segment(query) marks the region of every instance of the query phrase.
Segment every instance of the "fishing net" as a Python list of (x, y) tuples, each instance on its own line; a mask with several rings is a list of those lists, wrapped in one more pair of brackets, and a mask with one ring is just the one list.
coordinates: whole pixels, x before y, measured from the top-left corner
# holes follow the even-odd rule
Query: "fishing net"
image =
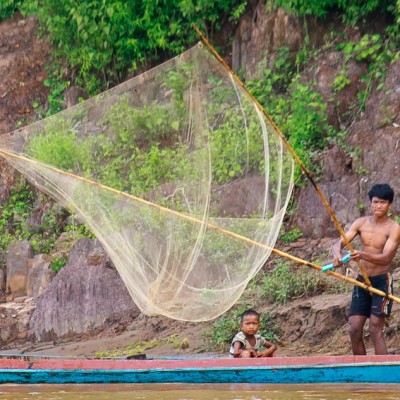
[[(202, 45), (197, 45), (179, 56), (106, 92), (41, 121), (0, 137), (0, 154), (34, 185), (60, 203), (89, 227), (107, 251), (137, 306), (147, 315), (163, 315), (177, 320), (206, 321), (219, 316), (237, 302), (249, 282), (265, 263), (277, 238), (292, 189), (293, 161), (272, 125), (226, 68)], [(245, 199), (235, 209), (226, 208), (227, 192), (233, 202)]]

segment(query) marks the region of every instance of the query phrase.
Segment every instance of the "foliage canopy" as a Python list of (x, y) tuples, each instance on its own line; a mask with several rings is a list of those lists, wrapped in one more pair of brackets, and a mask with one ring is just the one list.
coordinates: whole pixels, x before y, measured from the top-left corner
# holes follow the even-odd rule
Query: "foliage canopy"
[(65, 59), (67, 63), (67, 67), (73, 71), (77, 81), (91, 96), (106, 88), (105, 84), (112, 86), (122, 81), (128, 71), (135, 71), (140, 67), (145, 70), (154, 62), (169, 58), (182, 52), (189, 44), (193, 44), (198, 38), (191, 25), (195, 24), (205, 30), (213, 31), (220, 29), (220, 21), (227, 19), (238, 19), (248, 1), (238, 0), (111, 0), (74, 0), (62, 2), (58, 0), (6, 0), (0, 4), (0, 20), (9, 17), (17, 10), (25, 14), (35, 14), (39, 19), (43, 33), (47, 33), (56, 50), (56, 55)]
[(400, 0), (266, 0), (270, 7), (281, 7), (299, 16), (314, 16), (318, 18), (325, 18), (330, 14), (334, 12), (338, 13), (346, 23), (354, 24), (373, 13), (384, 12), (390, 12), (397, 20), (400, 16), (399, 11)]

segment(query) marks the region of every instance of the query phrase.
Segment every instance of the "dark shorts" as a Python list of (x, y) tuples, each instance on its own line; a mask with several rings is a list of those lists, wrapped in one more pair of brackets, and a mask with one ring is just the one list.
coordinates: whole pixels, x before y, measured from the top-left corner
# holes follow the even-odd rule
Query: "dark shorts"
[[(371, 314), (378, 317), (389, 317), (391, 312), (393, 301), (389, 299), (376, 294), (372, 294), (366, 290), (361, 288), (362, 287), (355, 286), (353, 290), (352, 298), (348, 316), (360, 315), (370, 317)], [(370, 277), (369, 277), (372, 287), (388, 294), (393, 294), (393, 281), (391, 273)], [(357, 280), (361, 280), (358, 277)], [(362, 276), (361, 279), (363, 281)]]

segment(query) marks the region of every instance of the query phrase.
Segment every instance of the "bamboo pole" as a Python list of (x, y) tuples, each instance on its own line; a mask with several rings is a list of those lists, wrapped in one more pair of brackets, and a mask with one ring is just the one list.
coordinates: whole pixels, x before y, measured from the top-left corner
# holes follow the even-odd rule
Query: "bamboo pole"
[[(285, 144), (287, 148), (294, 158), (303, 172), (307, 177), (315, 189), (325, 207), (334, 223), (344, 242), (350, 251), (350, 252), (354, 252), (354, 248), (346, 236), (336, 216), (319, 187), (304, 164), (288, 141), (269, 115), (254, 96), (249, 91), (241, 80), (223, 59), (195, 25), (192, 25), (202, 41), (215, 57), (231, 75), (234, 79), (243, 89), (252, 100), (274, 128), (281, 139)], [(371, 284), (368, 275), (359, 260), (355, 260), (356, 263), (365, 281), (366, 285), (370, 286)]]
[[(202, 225), (203, 224), (208, 228), (221, 233), (225, 235), (272, 252), (277, 255), (299, 264), (307, 266), (316, 270), (321, 271), (322, 267), (316, 264), (312, 263), (291, 255), (287, 253), (258, 242), (246, 237), (227, 230), (215, 225), (203, 221), (179, 212), (156, 204), (121, 191), (109, 187), (88, 179), (59, 169), (21, 155), (10, 152), (0, 148), (0, 154), (5, 158), (9, 157), (42, 166), (55, 172), (84, 182), (92, 186), (100, 188), (153, 208), (165, 213), (173, 215), (181, 219)], [(392, 300), (400, 304), (400, 298), (376, 289), (371, 286), (333, 271), (327, 271), (326, 274), (330, 275), (362, 288), (372, 293)]]

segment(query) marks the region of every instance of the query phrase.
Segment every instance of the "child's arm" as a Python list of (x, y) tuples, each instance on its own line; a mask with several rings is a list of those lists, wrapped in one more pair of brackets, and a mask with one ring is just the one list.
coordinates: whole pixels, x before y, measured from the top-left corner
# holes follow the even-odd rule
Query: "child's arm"
[(239, 341), (235, 341), (237, 342), (234, 342), (233, 347), (234, 350), (233, 355), (234, 358), (239, 358), (241, 354), (243, 348), (244, 348), (243, 344)]
[(277, 346), (270, 342), (266, 340), (264, 340), (263, 347), (264, 345), (265, 349), (257, 353), (257, 357), (272, 357), (274, 352), (277, 350)]
[(233, 345), (233, 357), (236, 358), (240, 358), (242, 354), (243, 351), (245, 351), (249, 353), (250, 354), (245, 356), (247, 357), (256, 357), (257, 355), (254, 349), (246, 349), (243, 344), (239, 341), (235, 341)]

